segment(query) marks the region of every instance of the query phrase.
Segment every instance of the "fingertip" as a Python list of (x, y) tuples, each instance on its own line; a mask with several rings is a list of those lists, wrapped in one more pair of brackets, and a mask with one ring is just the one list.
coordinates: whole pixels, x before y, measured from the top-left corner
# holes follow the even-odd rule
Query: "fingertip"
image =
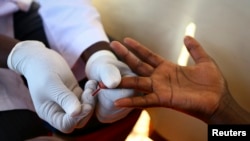
[(81, 111), (81, 105), (80, 101), (75, 94), (72, 93), (68, 95), (65, 95), (65, 97), (59, 100), (61, 101), (57, 103), (59, 104), (62, 108), (63, 108), (66, 113), (72, 117), (74, 117), (78, 115)]
[(193, 37), (191, 36), (185, 36), (184, 41), (185, 43), (191, 45), (195, 45), (196, 46), (201, 44)]
[(111, 48), (116, 48), (119, 44), (119, 42), (117, 41), (112, 41), (110, 44)]
[(129, 102), (130, 104), (131, 100), (127, 98), (122, 98), (115, 100), (114, 103), (114, 105), (117, 107), (123, 108), (121, 107), (129, 107)]
[(129, 45), (132, 45), (139, 44), (137, 41), (129, 37), (125, 37), (123, 41), (125, 43)]
[(194, 48), (200, 47), (200, 45), (198, 41), (194, 38), (190, 36), (186, 36), (184, 39), (184, 43), (188, 51), (192, 50)]
[(104, 84), (106, 88), (115, 88), (119, 85), (120, 81), (120, 79), (119, 81), (116, 77), (115, 79), (112, 80), (114, 81), (107, 80), (109, 81), (103, 81), (103, 85)]
[(184, 38), (184, 42), (187, 47), (188, 45), (189, 47), (190, 43), (192, 43), (193, 37), (189, 36), (185, 36)]
[[(94, 91), (96, 88), (98, 82), (95, 80), (88, 80), (85, 85), (84, 88), (86, 90), (90, 89), (90, 90)], [(83, 93), (84, 93), (84, 92), (83, 91)]]
[(114, 103), (114, 106), (118, 108), (122, 107), (119, 101), (120, 100), (116, 100)]
[[(120, 54), (125, 47), (118, 41), (112, 41), (110, 44), (110, 46), (116, 54), (119, 54)], [(120, 55), (118, 55), (118, 56), (119, 56)]]
[(114, 105), (115, 107), (119, 107), (119, 103), (116, 101), (115, 100)]
[(82, 108), (80, 104), (71, 104), (74, 106), (68, 106), (70, 107), (66, 108), (66, 113), (68, 113), (71, 117), (75, 117), (79, 115), (81, 112)]
[(127, 42), (132, 39), (129, 37), (125, 37), (123, 41), (124, 41), (125, 44)]
[(86, 104), (82, 104), (82, 109), (81, 116), (85, 116), (91, 112), (93, 110), (93, 106), (91, 104), (85, 103)]
[(81, 108), (79, 113), (76, 115), (70, 117), (77, 118), (82, 118), (89, 114), (93, 109), (92, 105), (87, 103), (83, 103), (85, 104), (81, 104)]
[(193, 39), (193, 37), (188, 35), (187, 34), (184, 38), (184, 40), (188, 40)]
[(107, 65), (107, 67), (106, 68), (101, 71), (103, 71), (103, 75), (101, 75), (101, 80), (104, 85), (108, 88), (116, 88), (119, 84), (121, 81), (121, 75), (119, 69), (112, 65)]

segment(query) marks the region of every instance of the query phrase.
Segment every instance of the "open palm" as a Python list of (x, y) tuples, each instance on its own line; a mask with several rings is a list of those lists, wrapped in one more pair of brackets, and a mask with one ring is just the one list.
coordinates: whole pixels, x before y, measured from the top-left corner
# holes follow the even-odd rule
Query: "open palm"
[(213, 114), (217, 108), (219, 102), (227, 90), (226, 82), (219, 69), (211, 57), (206, 53), (198, 42), (194, 38), (187, 36), (184, 40), (187, 49), (195, 62), (195, 65), (191, 66), (180, 66), (166, 60), (154, 53), (138, 42), (130, 38), (125, 38), (124, 41), (127, 47), (116, 41), (112, 42), (111, 46), (115, 52), (124, 62), (128, 64), (135, 73), (138, 74), (138, 77), (124, 77), (119, 86), (125, 88), (132, 88), (137, 90), (143, 92), (142, 96), (121, 99), (116, 101), (116, 106), (123, 107), (137, 107), (141, 108), (152, 107), (165, 107), (170, 108), (187, 113), (187, 114), (195, 116), (205, 120), (204, 118)]

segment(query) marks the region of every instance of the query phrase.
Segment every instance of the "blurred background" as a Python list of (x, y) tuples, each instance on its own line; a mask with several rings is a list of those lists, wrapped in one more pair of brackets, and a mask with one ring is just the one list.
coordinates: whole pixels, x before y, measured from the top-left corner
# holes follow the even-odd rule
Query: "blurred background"
[[(183, 53), (183, 38), (186, 34), (193, 36), (202, 44), (205, 49), (217, 62), (228, 81), (229, 87), (234, 98), (245, 108), (250, 112), (250, 79), (249, 75), (250, 69), (250, 59), (248, 58), (250, 53), (250, 47), (249, 43), (250, 37), (250, 0), (92, 0), (94, 5), (96, 6), (102, 17), (102, 21), (106, 31), (110, 36), (120, 41), (125, 37), (131, 37), (139, 41), (155, 52), (167, 59), (173, 62), (182, 65), (193, 65), (192, 59), (185, 55), (185, 49)], [(207, 125), (200, 121), (184, 114), (169, 109), (157, 108), (147, 110), (154, 129), (163, 137), (171, 141), (207, 141)], [(180, 58), (184, 56), (184, 61), (180, 62)]]

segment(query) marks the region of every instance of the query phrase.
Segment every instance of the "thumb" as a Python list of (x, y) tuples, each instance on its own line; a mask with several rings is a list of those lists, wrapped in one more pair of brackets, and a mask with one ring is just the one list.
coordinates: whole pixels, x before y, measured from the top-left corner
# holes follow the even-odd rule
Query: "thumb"
[(209, 56), (202, 47), (198, 41), (197, 41), (193, 38), (189, 36), (186, 36), (184, 39), (184, 43), (187, 49), (192, 57), (196, 64), (201, 62), (208, 61), (210, 57)]
[(100, 76), (101, 80), (107, 88), (114, 88), (118, 86), (121, 80), (121, 75), (119, 69), (115, 66), (110, 64), (106, 64), (103, 68), (102, 66), (102, 73), (101, 71)]

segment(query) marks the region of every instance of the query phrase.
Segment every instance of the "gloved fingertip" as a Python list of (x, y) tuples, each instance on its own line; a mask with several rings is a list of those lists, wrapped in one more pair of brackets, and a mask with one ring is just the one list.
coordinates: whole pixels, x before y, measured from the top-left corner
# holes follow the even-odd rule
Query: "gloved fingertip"
[(93, 107), (91, 105), (87, 104), (82, 104), (81, 107), (81, 111), (78, 115), (74, 116), (74, 118), (78, 118), (79, 120), (85, 117), (90, 113), (91, 113), (92, 110), (93, 112)]
[(119, 84), (121, 80), (121, 77), (108, 77), (110, 78), (106, 78), (102, 79), (102, 82), (104, 85), (105, 86), (108, 88), (116, 88)]
[[(71, 117), (75, 117), (79, 115), (81, 112), (81, 105), (76, 105), (78, 106), (75, 105), (73, 106), (71, 106), (66, 109), (66, 113), (68, 113)], [(72, 103), (72, 105), (73, 105), (73, 104)], [(73, 109), (73, 110), (72, 111), (72, 109)]]
[(95, 80), (88, 80), (85, 85), (85, 90), (88, 89), (96, 89), (97, 83), (97, 81)]
[(100, 76), (101, 80), (98, 81), (102, 81), (104, 85), (108, 88), (116, 88), (119, 84), (121, 80), (121, 74), (119, 70), (116, 66), (110, 65), (106, 65), (106, 67), (104, 67)]
[(91, 112), (93, 109), (92, 105), (88, 104), (82, 104), (82, 115), (85, 115)]

